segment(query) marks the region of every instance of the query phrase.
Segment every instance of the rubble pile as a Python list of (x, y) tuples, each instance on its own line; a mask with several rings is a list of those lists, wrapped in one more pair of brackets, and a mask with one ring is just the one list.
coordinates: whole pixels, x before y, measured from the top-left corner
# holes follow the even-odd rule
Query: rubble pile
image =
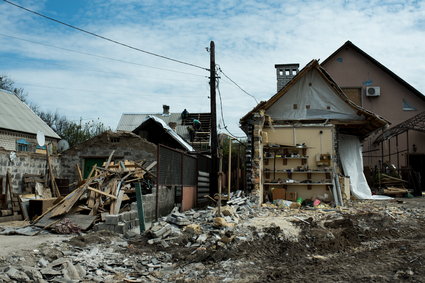
[[(423, 232), (421, 228), (425, 222), (424, 205), (408, 206), (402, 201), (375, 202), (371, 201), (349, 202), (345, 208), (323, 209), (301, 209), (257, 207), (247, 198), (243, 205), (232, 205), (180, 212), (176, 209), (155, 223), (142, 235), (127, 233), (125, 237), (110, 230), (100, 230), (74, 237), (67, 242), (46, 244), (28, 253), (0, 257), (0, 282), (16, 281), (21, 282), (244, 282), (305, 281), (313, 276), (329, 282), (350, 280), (354, 278), (358, 281), (372, 281), (375, 269), (358, 271), (359, 277), (348, 278), (356, 268), (372, 266), (377, 253), (390, 254), (389, 258), (380, 257), (380, 261), (389, 265), (384, 282), (399, 279), (404, 276), (415, 279), (422, 278), (425, 246), (409, 246), (408, 241)], [(405, 258), (413, 263), (401, 265)], [(400, 241), (405, 234), (410, 237)]]

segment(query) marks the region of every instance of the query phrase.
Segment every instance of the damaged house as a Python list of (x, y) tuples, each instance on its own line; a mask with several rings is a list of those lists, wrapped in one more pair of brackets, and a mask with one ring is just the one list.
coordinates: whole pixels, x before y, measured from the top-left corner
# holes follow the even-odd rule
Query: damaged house
[[(350, 99), (358, 105), (379, 115), (389, 121), (390, 125), (388, 129), (376, 132), (368, 137), (364, 142), (363, 154), (365, 166), (369, 169), (379, 168), (379, 170), (386, 170), (386, 168), (395, 166), (397, 173), (407, 180), (415, 173), (421, 176), (416, 178), (419, 183), (422, 179), (422, 185), (418, 184), (424, 191), (425, 181), (425, 148), (424, 144), (425, 136), (423, 125), (425, 121), (424, 115), (425, 111), (425, 96), (419, 91), (371, 56), (349, 41), (347, 41), (320, 64), (327, 71)], [(414, 184), (410, 183), (411, 189)]]
[[(140, 113), (123, 113), (117, 127), (117, 131), (135, 131), (149, 116), (152, 120), (155, 116), (157, 121), (162, 120), (164, 124), (171, 128), (177, 135), (184, 139), (186, 143), (188, 143), (198, 152), (208, 152), (210, 148), (211, 118), (210, 113), (191, 113), (184, 110), (179, 113), (171, 113), (169, 105), (163, 105), (163, 109), (162, 113), (139, 114)], [(201, 126), (199, 130), (191, 132), (194, 119), (198, 120)]]
[(260, 103), (240, 120), (241, 127), (248, 136), (247, 165), (251, 170), (248, 174), (247, 181), (260, 204), (268, 200), (279, 199), (286, 199), (294, 201), (298, 199), (318, 199), (330, 201), (340, 204), (350, 197), (350, 193), (360, 199), (371, 198), (371, 191), (365, 179), (362, 168), (361, 141), (373, 132), (387, 126), (387, 121), (351, 102), (340, 88), (320, 65), (317, 60), (313, 60), (299, 72), (296, 65), (276, 65), (278, 80), (278, 92), (267, 101)]

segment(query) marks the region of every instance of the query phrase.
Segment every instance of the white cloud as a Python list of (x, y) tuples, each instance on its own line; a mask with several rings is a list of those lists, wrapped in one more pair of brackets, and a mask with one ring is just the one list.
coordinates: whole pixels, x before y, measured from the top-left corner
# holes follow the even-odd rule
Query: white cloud
[[(425, 58), (423, 48), (425, 44), (424, 27), (425, 8), (423, 2), (389, 1), (253, 1), (137, 1), (133, 0), (111, 1), (90, 1), (80, 14), (71, 16), (73, 23), (86, 29), (140, 48), (209, 68), (209, 56), (205, 49), (211, 40), (215, 40), (217, 62), (223, 70), (228, 75), (247, 91), (261, 100), (266, 100), (274, 94), (276, 87), (274, 63), (298, 62), (303, 66), (312, 59), (325, 59), (348, 39), (421, 91), (425, 93), (425, 84), (422, 79), (425, 68), (421, 63)], [(45, 43), (141, 64), (196, 74), (189, 75), (123, 63), (45, 47), (0, 36), (0, 53), (9, 63), (2, 66), (1, 73), (6, 73), (29, 92), (29, 98), (46, 109), (57, 110), (73, 119), (98, 117), (114, 129), (122, 113), (137, 112), (160, 112), (163, 104), (169, 104), (172, 111), (181, 111), (186, 107), (190, 112), (209, 111), (209, 99), (208, 72), (157, 58), (79, 33), (37, 17), (5, 4), (0, 4), (0, 24), (3, 28), (0, 32)], [(220, 87), (223, 98), (224, 116), (229, 129), (239, 135), (241, 131), (238, 127), (238, 120), (255, 106), (255, 101), (222, 77)], [(54, 13), (38, 1), (19, 1), (23, 5), (37, 10)], [(12, 58), (17, 64), (10, 63)]]

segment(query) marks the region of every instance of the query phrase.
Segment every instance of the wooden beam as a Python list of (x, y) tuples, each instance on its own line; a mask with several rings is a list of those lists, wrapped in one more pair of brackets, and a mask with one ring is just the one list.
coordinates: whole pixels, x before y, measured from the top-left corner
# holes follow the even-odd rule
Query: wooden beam
[(109, 197), (113, 199), (117, 199), (117, 197), (111, 194), (103, 192), (103, 191), (93, 188), (89, 186), (88, 188), (87, 186), (87, 189), (96, 193)]

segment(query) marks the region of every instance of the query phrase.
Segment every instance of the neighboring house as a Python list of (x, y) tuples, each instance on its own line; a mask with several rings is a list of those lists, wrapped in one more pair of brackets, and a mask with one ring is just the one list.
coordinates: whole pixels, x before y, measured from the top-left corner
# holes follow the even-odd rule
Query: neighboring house
[[(25, 190), (23, 181), (25, 176), (30, 175), (44, 175), (46, 172), (47, 162), (45, 146), (39, 146), (37, 142), (37, 133), (44, 134), (46, 144), (51, 144), (54, 151), (57, 147), (57, 144), (60, 138), (51, 128), (14, 94), (4, 90), (0, 90), (0, 183), (0, 187), (5, 186), (5, 177), (8, 171), (11, 174), (13, 191), (16, 193), (23, 193)], [(51, 163), (53, 171), (58, 172), (59, 164), (57, 156), (51, 156)], [(0, 191), (0, 199), (2, 193)]]
[[(170, 113), (170, 107), (166, 105), (163, 105), (163, 113), (147, 114), (133, 114), (123, 113), (117, 127), (117, 131), (133, 131), (141, 125), (149, 116), (153, 116), (159, 118), (174, 131), (187, 142), (191, 144), (195, 149), (197, 151), (208, 151), (210, 147), (210, 129), (211, 117), (210, 113), (188, 113), (187, 115), (183, 115), (183, 111), (179, 113)], [(197, 131), (195, 137), (191, 139), (190, 130), (194, 118), (201, 122), (201, 129)]]
[(165, 123), (162, 119), (152, 115), (148, 115), (144, 121), (136, 128), (132, 132), (143, 138), (157, 145), (160, 144), (168, 146), (172, 148), (179, 149), (185, 151), (193, 152), (194, 148)]
[(0, 147), (6, 150), (22, 152), (35, 152), (41, 147), (37, 145), (37, 133), (40, 132), (44, 134), (46, 143), (51, 143), (55, 149), (60, 138), (46, 123), (15, 95), (4, 90), (0, 90)]
[[(321, 64), (351, 100), (360, 106), (381, 116), (390, 122), (390, 127), (395, 126), (425, 111), (425, 96), (405, 81), (348, 40)], [(390, 140), (381, 140), (379, 144), (374, 143), (378, 135), (382, 134), (381, 130), (364, 141), (363, 153), (365, 164), (371, 168), (377, 167), (382, 169), (382, 163), (392, 163), (399, 169), (406, 168), (415, 164), (425, 164), (425, 133), (418, 131), (408, 131), (400, 132)], [(421, 168), (412, 168), (418, 172)], [(414, 164), (408, 160), (416, 160)]]
[(313, 60), (299, 72), (297, 67), (292, 68), (292, 78), (283, 88), (278, 77), (287, 73), (284, 65), (276, 65), (278, 78), (278, 92), (266, 102), (262, 102), (240, 120), (241, 127), (248, 136), (247, 156), (251, 158), (247, 165), (247, 171), (251, 169), (247, 180), (252, 186), (253, 193), (258, 196), (259, 204), (268, 199), (284, 198), (295, 201), (299, 197), (306, 199), (319, 198), (323, 200), (334, 200), (338, 204), (349, 197), (347, 179), (337, 178), (339, 174), (350, 177), (351, 191), (358, 198), (373, 198), (362, 171), (362, 157), (360, 153), (360, 140), (365, 138), (372, 132), (385, 127), (387, 123), (385, 120), (355, 104), (349, 100), (338, 86), (320, 65), (317, 60)]

